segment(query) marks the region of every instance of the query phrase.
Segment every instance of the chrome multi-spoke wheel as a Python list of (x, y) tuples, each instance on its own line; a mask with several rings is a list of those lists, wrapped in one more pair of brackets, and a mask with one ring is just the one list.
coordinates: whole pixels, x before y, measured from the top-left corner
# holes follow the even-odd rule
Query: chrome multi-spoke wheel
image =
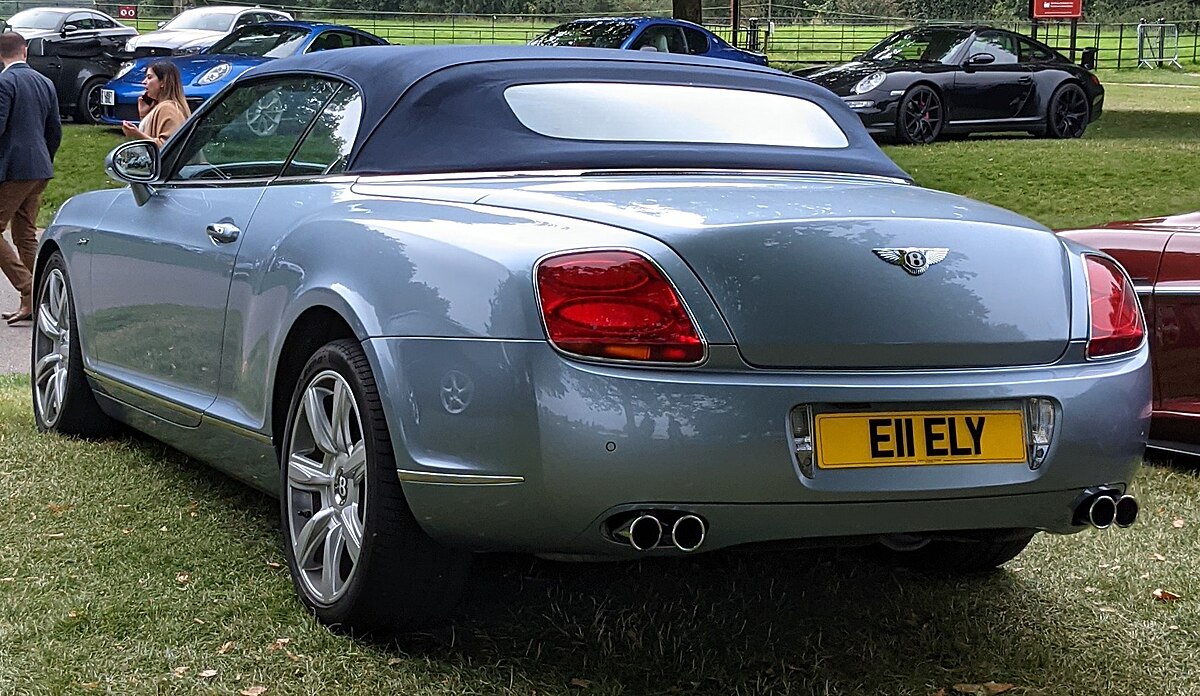
[(334, 340), (315, 350), (296, 378), (280, 452), (281, 512), (285, 554), (299, 598), (319, 620), (335, 628), (356, 633), (386, 634), (418, 628), (444, 619), (462, 594), (471, 555), (441, 545), (427, 535), (410, 511), (397, 474), (397, 464), (378, 387), (362, 345), (352, 338)]
[(324, 370), (308, 381), (294, 415), (287, 451), (287, 491), (289, 537), (300, 578), (315, 601), (329, 605), (343, 595), (358, 566), (361, 553), (366, 505), (366, 449), (358, 404), (347, 380), (334, 370)]
[(33, 382), (35, 409), (40, 422), (47, 428), (54, 428), (59, 422), (68, 383), (68, 372), (71, 354), (71, 310), (65, 277), (59, 268), (51, 268), (46, 276), (37, 308), (37, 320), (35, 324)]
[(40, 430), (51, 430), (66, 434), (94, 437), (112, 434), (118, 425), (102, 411), (84, 374), (83, 359), (70, 282), (64, 257), (56, 251), (47, 259), (40, 273), (33, 305), (34, 333), (31, 345), (31, 382), (35, 422)]
[(901, 101), (898, 118), (898, 135), (903, 141), (913, 144), (929, 144), (938, 138), (944, 124), (943, 106), (939, 95), (931, 87), (917, 86), (908, 92)]

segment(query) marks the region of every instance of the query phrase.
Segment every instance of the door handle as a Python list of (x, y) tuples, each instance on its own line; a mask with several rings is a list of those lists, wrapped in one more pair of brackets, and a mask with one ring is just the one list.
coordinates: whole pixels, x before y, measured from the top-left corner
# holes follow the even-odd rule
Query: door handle
[(1021, 84), (1028, 84), (1032, 82), (1033, 81), (1032, 77), (1031, 77), (1025, 76), (1027, 77), (1021, 77), (1018, 79), (1018, 83)]
[(210, 224), (206, 228), (207, 235), (216, 243), (224, 244), (236, 241), (241, 233), (240, 229), (231, 223), (219, 222)]

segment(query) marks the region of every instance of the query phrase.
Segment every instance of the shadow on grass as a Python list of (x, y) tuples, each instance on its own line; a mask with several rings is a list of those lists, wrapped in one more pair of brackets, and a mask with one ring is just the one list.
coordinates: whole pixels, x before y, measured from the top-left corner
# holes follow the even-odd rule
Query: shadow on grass
[[(552, 562), (519, 555), (478, 555), (465, 599), (449, 626), (373, 645), (384, 653), (428, 661), (440, 673), (460, 673), (468, 684), (498, 671), (525, 685), (550, 694), (588, 688), (587, 693), (708, 694), (752, 693), (929, 694), (961, 682), (1009, 681), (1037, 689), (1041, 678), (1053, 694), (1055, 685), (1089, 684), (1089, 675), (1070, 658), (1094, 648), (1081, 620), (1058, 595), (1048, 595), (1026, 580), (1021, 557), (994, 575), (964, 578), (932, 577), (877, 565), (860, 550), (728, 550), (675, 559), (579, 564)], [(174, 463), (180, 486), (195, 487), (194, 497), (219, 500), (229, 508), (260, 517), (259, 530), (269, 534), (277, 525), (276, 502), (146, 438), (133, 436), (127, 441), (158, 460)]]

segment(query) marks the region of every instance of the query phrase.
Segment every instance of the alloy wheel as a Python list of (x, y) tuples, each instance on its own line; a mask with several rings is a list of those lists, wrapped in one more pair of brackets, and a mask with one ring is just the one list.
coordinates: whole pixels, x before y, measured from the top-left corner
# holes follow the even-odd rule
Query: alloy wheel
[(1088, 112), (1088, 107), (1085, 95), (1078, 88), (1068, 87), (1061, 92), (1054, 105), (1054, 116), (1057, 132), (1063, 137), (1076, 138), (1082, 136), (1087, 124)]
[(60, 419), (67, 388), (70, 357), (70, 314), (71, 310), (65, 278), (60, 269), (52, 268), (46, 279), (36, 312), (36, 321), (34, 341), (34, 387), (35, 401), (42, 423), (49, 428), (55, 426)]
[(901, 124), (906, 137), (910, 142), (920, 144), (928, 144), (935, 140), (940, 131), (943, 116), (941, 103), (936, 93), (927, 88), (917, 88), (904, 102), (901, 117)]
[(276, 91), (271, 91), (260, 98), (247, 110), (245, 115), (247, 126), (256, 136), (265, 137), (274, 134), (281, 122), (284, 106), (282, 100)]
[(299, 579), (314, 602), (326, 605), (332, 604), (344, 594), (357, 568), (362, 548), (366, 506), (367, 459), (359, 407), (347, 380), (336, 371), (326, 370), (314, 376), (305, 389), (294, 414), (287, 450), (286, 514), (288, 534)]
[(88, 115), (92, 123), (99, 123), (103, 115), (103, 108), (101, 102), (101, 85), (97, 85), (88, 91), (85, 97), (85, 107)]

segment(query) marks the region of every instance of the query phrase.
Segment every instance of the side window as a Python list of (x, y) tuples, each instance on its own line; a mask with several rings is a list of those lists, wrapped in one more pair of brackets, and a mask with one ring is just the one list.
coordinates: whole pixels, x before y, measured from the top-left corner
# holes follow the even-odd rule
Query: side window
[(686, 39), (687, 47), (687, 52), (693, 55), (702, 55), (707, 54), (709, 47), (709, 42), (707, 36), (701, 31), (686, 27), (682, 29)]
[(256, 19), (257, 13), (247, 12), (238, 17), (234, 25), (234, 30), (257, 22), (258, 20)]
[(354, 46), (371, 46), (380, 45), (378, 41), (364, 34), (356, 34), (354, 37)]
[(118, 26), (116, 22), (106, 17), (94, 13), (91, 17), (93, 21), (93, 24), (96, 29), (106, 29), (115, 28)]
[(358, 91), (349, 85), (343, 85), (317, 117), (293, 159), (282, 176), (311, 176), (341, 173), (345, 170), (360, 122), (362, 106), (361, 97)]
[(76, 13), (67, 17), (66, 21), (64, 23), (64, 27), (67, 25), (74, 25), (77, 30), (90, 30), (94, 28), (94, 22), (89, 16), (83, 13)]
[(1052, 52), (1033, 43), (1025, 40), (1019, 40), (1020, 56), (1020, 62), (1025, 63), (1036, 63), (1052, 61), (1054, 57)]
[(994, 64), (1014, 64), (1018, 62), (1017, 49), (1013, 37), (1009, 35), (989, 32), (978, 34), (967, 56), (983, 53), (991, 54), (995, 59)]
[(306, 52), (309, 53), (326, 50), (332, 50), (354, 46), (353, 37), (345, 33), (334, 31), (328, 31), (321, 34), (315, 39)]
[(634, 50), (640, 50), (647, 47), (652, 48), (659, 52), (668, 53), (687, 53), (687, 47), (681, 31), (678, 27), (667, 25), (653, 25), (646, 28), (630, 47)]
[(194, 127), (177, 160), (177, 165), (169, 181), (249, 179), (273, 178), (278, 175), (301, 134), (335, 90), (335, 85), (326, 80), (306, 77), (287, 77), (249, 84), (234, 89)]

